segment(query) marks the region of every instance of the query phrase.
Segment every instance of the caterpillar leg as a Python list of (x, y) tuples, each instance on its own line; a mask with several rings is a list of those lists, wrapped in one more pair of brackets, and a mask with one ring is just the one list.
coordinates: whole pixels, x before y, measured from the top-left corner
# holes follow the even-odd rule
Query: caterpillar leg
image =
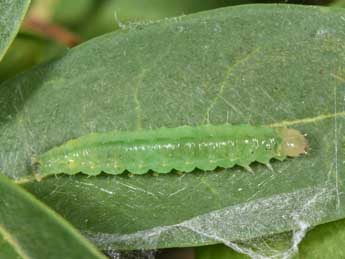
[(128, 174), (127, 174), (129, 178), (133, 178), (134, 176), (134, 174), (129, 172)]
[(272, 172), (274, 172), (274, 170), (270, 163), (269, 162), (264, 165)]
[(244, 169), (248, 172), (249, 172), (254, 175), (255, 173), (249, 165), (245, 166), (243, 166)]
[(180, 176), (184, 175), (184, 172), (180, 171), (176, 171), (176, 175)]

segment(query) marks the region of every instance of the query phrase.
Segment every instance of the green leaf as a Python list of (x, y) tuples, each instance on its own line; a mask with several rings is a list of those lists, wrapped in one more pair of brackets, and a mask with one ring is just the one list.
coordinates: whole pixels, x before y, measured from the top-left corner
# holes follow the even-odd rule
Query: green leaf
[[(204, 10), (208, 10), (226, 6), (244, 4), (264, 2), (284, 3), (287, 1), (281, 0), (205, 0), (201, 1), (197, 0), (171, 0), (167, 1), (155, 0), (108, 0), (104, 1), (94, 0), (77, 0), (73, 1), (65, 0), (60, 0), (55, 9), (54, 19), (60, 24), (63, 24), (72, 28), (86, 38), (90, 38), (119, 29), (119, 27), (133, 27), (139, 24), (152, 23), (170, 17), (174, 17), (194, 13)], [(291, 0), (288, 2), (299, 3), (304, 3), (300, 0)]]
[(23, 18), (30, 4), (30, 0), (18, 0), (12, 1), (4, 0), (0, 0), (0, 61), (9, 47), (11, 43), (15, 37), (20, 27)]
[[(321, 259), (327, 258), (338, 259), (343, 259), (345, 256), (345, 251), (343, 247), (343, 241), (345, 237), (345, 219), (317, 226), (309, 232), (299, 246), (298, 253), (294, 255), (291, 253), (289, 258), (300, 259), (306, 258)], [(196, 248), (196, 259), (211, 259), (215, 258), (220, 259), (248, 259), (248, 255), (241, 254), (226, 246), (222, 245), (215, 245)], [(279, 236), (275, 235), (272, 245), (272, 238), (263, 238), (261, 245), (250, 251), (258, 256), (266, 256), (268, 255), (263, 253), (269, 253), (273, 251), (276, 253), (280, 251), (285, 252), (278, 247), (283, 243), (286, 243), (288, 237), (284, 234)], [(249, 247), (241, 247), (241, 244), (237, 248), (240, 250)], [(280, 258), (288, 258), (286, 257), (277, 257)], [(257, 249), (261, 249), (261, 251)]]
[(284, 259), (291, 258), (297, 254), (298, 249), (298, 245), (301, 240), (301, 237), (304, 237), (306, 230), (294, 232), (288, 232), (280, 234), (276, 234), (257, 238), (249, 240), (244, 241), (226, 242), (227, 246), (221, 245), (199, 247), (195, 249), (196, 253), (196, 259), (200, 259), (215, 258), (224, 259), (228, 258), (235, 259), (264, 258), (275, 258)]
[(0, 233), (0, 258), (12, 259), (13, 258), (21, 258), (20, 254), (16, 251), (14, 247), (4, 239), (2, 235)]
[(302, 259), (307, 258), (320, 259), (329, 258), (336, 259), (340, 259), (345, 258), (345, 251), (343, 243), (345, 236), (345, 220), (340, 220), (333, 222), (329, 223), (318, 226), (307, 234), (305, 240), (301, 244), (299, 250), (299, 254), (294, 257), (294, 259)]
[(344, 8), (345, 6), (345, 1), (343, 0), (335, 0), (333, 1), (332, 1), (329, 3), (327, 4), (331, 7)]
[[(194, 0), (172, 0), (168, 1), (152, 0), (109, 0), (103, 2), (92, 14), (85, 19), (84, 23), (80, 24), (80, 28), (81, 34), (88, 38), (99, 35), (119, 29), (119, 26), (130, 27), (142, 23), (149, 23), (169, 17), (173, 17), (210, 9), (216, 8), (222, 6), (217, 0), (206, 0), (202, 1)], [(247, 2), (251, 0), (244, 0), (241, 2)], [(57, 18), (59, 18), (59, 13), (57, 13)], [(232, 1), (225, 4), (229, 5)], [(71, 1), (67, 2), (71, 5)]]
[(209, 246), (205, 246), (196, 248), (195, 251), (195, 259), (215, 259), (213, 258), (222, 259), (250, 259), (250, 257), (246, 255), (239, 253), (238, 253), (232, 249), (224, 245), (211, 245)]
[[(125, 249), (188, 246), (217, 243), (232, 240), (244, 240), (318, 224), (345, 217), (343, 176), (345, 155), (344, 123), (345, 113), (344, 99), (345, 91), (344, 10), (286, 5), (250, 5), (214, 10), (102, 36), (72, 49), (63, 57), (1, 84), (0, 110), (0, 169), (19, 182), (26, 182), (25, 187), (60, 213), (101, 247)], [(155, 177), (150, 174), (131, 178), (125, 175), (89, 177), (84, 175), (51, 177), (38, 182), (30, 179), (30, 163), (32, 156), (46, 151), (69, 140), (89, 133), (116, 130), (133, 130), (139, 128), (174, 127), (182, 125), (219, 124), (227, 122), (235, 124), (244, 123), (293, 127), (308, 134), (310, 152), (305, 156), (284, 161), (272, 161), (273, 172), (258, 164), (253, 164), (254, 176), (239, 167), (211, 172), (198, 172), (182, 175), (171, 174)]]
[[(0, 244), (2, 258), (33, 258), (37, 259), (56, 258), (94, 258), (106, 258), (101, 254), (73, 228), (64, 220), (58, 215), (43, 204), (38, 201), (31, 195), (17, 186), (2, 175), (0, 175), (0, 236), (2, 236), (2, 240)], [(19, 257), (13, 257), (14, 253)]]
[[(171, 0), (167, 1), (153, 0), (107, 0), (103, 1), (95, 0), (76, 0), (72, 1), (66, 0), (59, 0), (55, 5), (53, 19), (59, 24), (66, 26), (86, 38), (90, 38), (119, 29), (119, 27), (132, 27), (140, 24), (156, 22), (169, 17), (173, 17), (226, 6), (244, 4), (263, 2), (285, 2), (281, 0), (205, 0), (201, 1), (197, 0)], [(299, 0), (294, 2), (301, 2)]]
[(29, 34), (19, 33), (4, 57), (0, 65), (0, 82), (13, 76), (23, 71), (28, 69), (37, 64), (42, 63), (51, 59), (64, 52), (67, 48), (52, 41), (35, 36)]
[(53, 18), (57, 23), (69, 26), (74, 26), (82, 24), (87, 27), (86, 21), (89, 17), (91, 13), (95, 12), (95, 8), (96, 10), (98, 6), (96, 5), (104, 1), (92, 0), (76, 0), (72, 1), (66, 0), (61, 0), (55, 3), (56, 6), (50, 11), (54, 11)]

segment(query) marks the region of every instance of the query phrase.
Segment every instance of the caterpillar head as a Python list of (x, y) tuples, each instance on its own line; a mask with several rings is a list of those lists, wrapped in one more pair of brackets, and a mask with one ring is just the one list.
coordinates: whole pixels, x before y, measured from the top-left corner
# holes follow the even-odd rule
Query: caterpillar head
[(307, 140), (303, 134), (297, 130), (289, 128), (283, 128), (282, 130), (281, 128), (281, 133), (283, 141), (281, 145), (281, 150), (282, 154), (283, 154), (290, 157), (296, 157), (302, 154), (306, 154), (308, 149), (308, 144)]

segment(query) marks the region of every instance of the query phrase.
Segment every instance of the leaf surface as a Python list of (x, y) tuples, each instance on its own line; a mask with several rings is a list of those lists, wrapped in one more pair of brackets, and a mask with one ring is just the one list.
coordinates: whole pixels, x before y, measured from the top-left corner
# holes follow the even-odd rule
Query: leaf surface
[(26, 259), (33, 258), (38, 259), (55, 258), (78, 259), (76, 258), (102, 259), (106, 258), (100, 253), (71, 226), (57, 214), (37, 200), (31, 195), (7, 179), (4, 175), (0, 175), (0, 228), (0, 256), (7, 259), (16, 258), (21, 258)]
[[(61, 58), (39, 67), (1, 85), (3, 93), (0, 97), (0, 169), (19, 182), (26, 182), (25, 187), (64, 216), (101, 247), (126, 248), (150, 248), (200, 245), (233, 240), (243, 240), (300, 228), (301, 224), (314, 225), (344, 217), (343, 177), (345, 154), (344, 124), (345, 108), (345, 53), (344, 49), (345, 35), (343, 30), (345, 13), (342, 9), (333, 9), (285, 5), (250, 5), (214, 10), (102, 36), (74, 48)], [(272, 161), (273, 172), (261, 165), (253, 164), (254, 175), (237, 167), (213, 172), (197, 172), (181, 175), (171, 174), (155, 177), (150, 174), (131, 178), (125, 175), (88, 177), (84, 175), (51, 177), (38, 182), (29, 180), (31, 158), (71, 139), (93, 132), (206, 124), (239, 123), (293, 127), (307, 134), (310, 148), (308, 155), (282, 162)]]
[(17, 0), (13, 1), (9, 0), (0, 0), (0, 61), (11, 44), (11, 43), (15, 37), (18, 31), (25, 14), (30, 4), (30, 0)]

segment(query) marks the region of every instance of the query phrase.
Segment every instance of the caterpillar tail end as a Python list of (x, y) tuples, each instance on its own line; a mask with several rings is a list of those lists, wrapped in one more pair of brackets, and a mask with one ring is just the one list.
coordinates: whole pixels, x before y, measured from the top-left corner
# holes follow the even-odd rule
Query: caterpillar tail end
[(281, 153), (286, 156), (291, 157), (297, 157), (303, 154), (307, 154), (308, 148), (308, 142), (304, 134), (303, 134), (299, 131), (295, 129), (287, 128), (283, 128), (282, 130), (281, 128), (281, 133), (283, 141), (281, 145)]

